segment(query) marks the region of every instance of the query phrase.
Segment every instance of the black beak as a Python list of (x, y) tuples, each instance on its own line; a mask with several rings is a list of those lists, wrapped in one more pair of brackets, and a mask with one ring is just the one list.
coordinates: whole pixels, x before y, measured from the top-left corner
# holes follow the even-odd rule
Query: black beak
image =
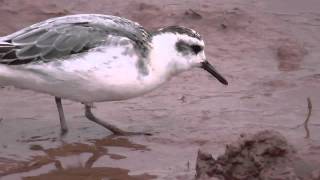
[(205, 61), (201, 63), (201, 68), (202, 68), (207, 71), (212, 75), (219, 81), (223, 84), (226, 85), (228, 85), (228, 83), (226, 79), (220, 74), (217, 71), (208, 61)]

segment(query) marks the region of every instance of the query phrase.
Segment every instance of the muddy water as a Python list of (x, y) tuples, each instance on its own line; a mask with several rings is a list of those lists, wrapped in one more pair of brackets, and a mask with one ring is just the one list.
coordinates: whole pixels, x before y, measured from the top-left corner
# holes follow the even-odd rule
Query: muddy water
[[(62, 0), (49, 3), (38, 0), (1, 0), (0, 5), (0, 24), (6, 24), (0, 28), (0, 34), (5, 34), (44, 19), (65, 14), (86, 13), (99, 13), (119, 15), (138, 21), (150, 29), (158, 28), (162, 25), (179, 24), (194, 28), (200, 32), (206, 41), (206, 53), (209, 61), (214, 64), (229, 81), (229, 87), (223, 86), (205, 72), (196, 69), (191, 72), (187, 72), (174, 79), (159, 89), (142, 97), (122, 102), (98, 103), (93, 111), (96, 115), (125, 129), (151, 132), (155, 135), (148, 137), (141, 136), (131, 137), (114, 137), (107, 131), (85, 119), (83, 105), (69, 101), (63, 101), (70, 133), (62, 139), (59, 135), (59, 122), (53, 97), (10, 87), (0, 89), (0, 180), (21, 179), (102, 179), (192, 179), (195, 172), (195, 159), (199, 148), (206, 149), (214, 155), (220, 155), (224, 150), (224, 146), (244, 132), (254, 132), (264, 129), (272, 129), (282, 132), (307, 161), (315, 166), (320, 165), (320, 125), (319, 116), (320, 98), (319, 94), (320, 84), (319, 44), (320, 22), (320, 13), (286, 5), (284, 11), (276, 1), (258, 2), (253, 0), (201, 1), (174, 1), (170, 0), (160, 1), (109, 1), (97, 0), (88, 2), (80, 1), (69, 2)], [(307, 107), (306, 97), (311, 97), (313, 108), (309, 126), (312, 138), (306, 140), (303, 127), (296, 127), (306, 119)], [(309, 0), (304, 5), (313, 2)]]

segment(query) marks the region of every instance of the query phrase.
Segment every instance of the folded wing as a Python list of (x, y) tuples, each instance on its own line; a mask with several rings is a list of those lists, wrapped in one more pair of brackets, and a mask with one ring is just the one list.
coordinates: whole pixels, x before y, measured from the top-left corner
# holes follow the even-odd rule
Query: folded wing
[(135, 23), (128, 20), (113, 16), (93, 15), (83, 15), (81, 16), (67, 16), (59, 18), (50, 19), (46, 21), (36, 24), (1, 39), (4, 42), (0, 42), (0, 64), (18, 65), (41, 61), (46, 62), (59, 59), (60, 60), (66, 59), (72, 55), (88, 51), (102, 44), (106, 44), (109, 36), (122, 36), (131, 39), (134, 46), (138, 49), (143, 57), (148, 45), (149, 35), (142, 27)]

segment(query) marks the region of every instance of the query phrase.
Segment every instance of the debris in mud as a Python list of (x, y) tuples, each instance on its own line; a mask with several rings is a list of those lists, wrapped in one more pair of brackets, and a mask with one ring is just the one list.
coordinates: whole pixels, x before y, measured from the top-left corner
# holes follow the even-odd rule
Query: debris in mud
[(29, 148), (31, 150), (40, 151), (38, 150), (43, 150), (43, 147), (41, 145), (35, 144), (31, 144)]
[(198, 19), (202, 19), (202, 15), (197, 12), (196, 11), (192, 9), (189, 9), (185, 11), (184, 15), (192, 19), (196, 19), (194, 20)]
[(225, 10), (220, 12), (216, 12), (216, 15), (215, 22), (218, 22), (218, 28), (222, 30), (228, 30), (226, 29), (232, 30), (236, 30), (236, 31), (245, 29), (254, 21), (254, 17), (251, 16), (251, 15), (244, 11), (239, 8), (234, 8), (230, 10)]
[(313, 169), (300, 158), (299, 158), (294, 149), (280, 133), (270, 130), (265, 130), (252, 135), (241, 135), (240, 139), (236, 142), (226, 146), (226, 150), (224, 154), (215, 159), (210, 155), (212, 154), (205, 153), (200, 150), (199, 149), (196, 166), (196, 180), (205, 180), (215, 178), (219, 180), (255, 180), (259, 179), (266, 180), (287, 180), (310, 179)]
[(285, 41), (281, 43), (277, 50), (277, 57), (279, 62), (278, 69), (281, 71), (292, 71), (297, 70), (300, 68), (300, 64), (303, 60), (304, 56), (307, 54), (307, 50), (300, 44), (298, 42), (290, 40), (285, 40)]
[(226, 29), (228, 27), (225, 23), (221, 23), (220, 25), (222, 29)]
[(181, 98), (177, 99), (179, 100), (183, 103), (187, 102), (186, 101), (186, 96), (182, 95)]
[(145, 3), (140, 3), (138, 6), (138, 10), (141, 11), (148, 10), (151, 11), (149, 10), (159, 11), (160, 9), (160, 8), (154, 5)]
[[(162, 9), (158, 6), (153, 4), (147, 3), (140, 3), (135, 2), (127, 4), (129, 5), (127, 6), (130, 7), (130, 19), (132, 19), (136, 21), (144, 24), (148, 24), (150, 29), (158, 29), (159, 27), (159, 22), (162, 22), (168, 14), (167, 13), (163, 13), (164, 9)], [(121, 12), (122, 17), (127, 15), (123, 12)]]
[(306, 134), (305, 138), (309, 138), (310, 136), (310, 131), (308, 125), (312, 110), (312, 103), (310, 97), (307, 98), (308, 106), (308, 113), (306, 119), (304, 123), (304, 127), (306, 132)]

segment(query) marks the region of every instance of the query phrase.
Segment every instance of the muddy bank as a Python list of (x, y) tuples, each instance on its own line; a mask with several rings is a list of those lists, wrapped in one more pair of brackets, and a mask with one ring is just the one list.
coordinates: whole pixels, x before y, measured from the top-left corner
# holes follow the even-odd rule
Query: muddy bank
[(285, 137), (276, 131), (269, 130), (265, 130), (252, 135), (244, 134), (235, 142), (227, 145), (224, 154), (214, 159), (211, 154), (207, 154), (199, 150), (196, 167), (196, 179), (200, 179), (204, 180), (214, 177), (220, 180), (253, 180), (257, 179), (270, 180), (310, 180), (313, 176), (315, 180), (319, 178), (313, 175), (319, 170), (320, 170), (318, 166), (313, 167), (305, 161), (297, 153), (294, 147), (288, 143)]

